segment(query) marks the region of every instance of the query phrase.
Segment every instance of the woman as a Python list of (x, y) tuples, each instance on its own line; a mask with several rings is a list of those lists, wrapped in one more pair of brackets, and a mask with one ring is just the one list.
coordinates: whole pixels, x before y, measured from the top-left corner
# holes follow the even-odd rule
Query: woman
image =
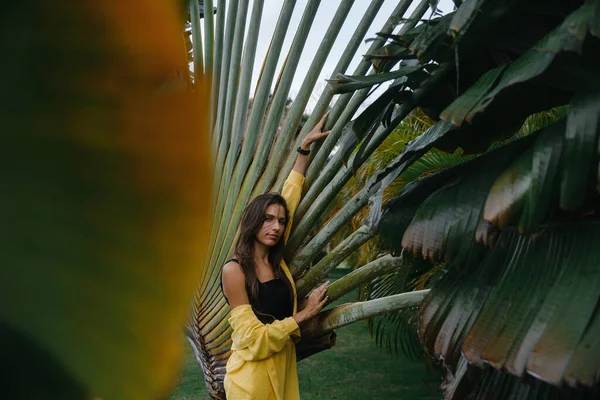
[(284, 246), (290, 233), (293, 216), (300, 199), (304, 177), (309, 161), (310, 145), (330, 132), (320, 132), (327, 116), (326, 114), (302, 142), (294, 167), (284, 185), (281, 195), (273, 193), (258, 196), (244, 209), (240, 229), (240, 235), (236, 244), (234, 258), (224, 265), (222, 273), (223, 292), (231, 308), (230, 324), (232, 328), (232, 352), (228, 361), (224, 383), (226, 395), (229, 400), (251, 399), (256, 400), (290, 400), (299, 399), (299, 394), (296, 364), (295, 344), (300, 338), (299, 325), (316, 315), (326, 303), (327, 282), (311, 293), (301, 311), (297, 311), (296, 289), (291, 274), (283, 260)]

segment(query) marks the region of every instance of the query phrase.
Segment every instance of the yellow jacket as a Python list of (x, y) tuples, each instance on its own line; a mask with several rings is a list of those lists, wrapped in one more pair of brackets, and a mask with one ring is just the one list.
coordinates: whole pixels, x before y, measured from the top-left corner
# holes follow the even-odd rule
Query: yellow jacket
[[(250, 305), (241, 305), (231, 310), (229, 322), (233, 330), (232, 337), (232, 352), (226, 366), (226, 375), (224, 381), (225, 392), (228, 400), (299, 400), (299, 393), (296, 363), (295, 344), (300, 340), (300, 330), (295, 320), (291, 317), (265, 325), (257, 319)], [(300, 200), (304, 176), (292, 170), (283, 187), (282, 194), (286, 201), (289, 213), (289, 223), (284, 234), (284, 241), (288, 239), (290, 232), (294, 213)], [(293, 294), (293, 314), (297, 313), (297, 297), (293, 278), (286, 264), (282, 261), (282, 269), (292, 284)]]

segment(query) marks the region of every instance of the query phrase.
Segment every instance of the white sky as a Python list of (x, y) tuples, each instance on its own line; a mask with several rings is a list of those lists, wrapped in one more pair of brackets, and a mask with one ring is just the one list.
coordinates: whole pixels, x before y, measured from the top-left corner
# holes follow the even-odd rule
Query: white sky
[[(290, 95), (293, 98), (301, 86), (305, 76), (309, 69), (312, 59), (339, 5), (342, 0), (322, 0), (315, 18), (293, 80)], [(325, 84), (325, 79), (329, 79), (347, 43), (370, 3), (370, 0), (356, 0), (342, 28), (324, 65), (307, 109), (312, 109), (312, 103), (316, 102)], [(251, 89), (251, 98), (255, 89), (262, 64), (264, 59), (284, 0), (265, 0), (262, 20), (260, 30)], [(291, 45), (295, 33), (308, 0), (297, 0), (280, 57), (279, 63), (276, 71), (275, 80), (280, 71), (282, 63)], [(376, 32), (380, 31), (389, 16), (398, 3), (398, 0), (386, 0), (380, 9), (365, 38), (374, 38)], [(361, 60), (362, 55), (366, 53), (370, 44), (363, 41), (346, 72), (351, 74)], [(438, 11), (445, 14), (454, 10), (454, 3), (450, 0), (440, 0), (438, 4)], [(407, 18), (420, 0), (415, 0), (405, 15)], [(253, 1), (251, 0), (248, 10), (250, 15)], [(248, 29), (249, 21), (247, 21), (246, 30)], [(430, 11), (424, 16), (429, 17)]]

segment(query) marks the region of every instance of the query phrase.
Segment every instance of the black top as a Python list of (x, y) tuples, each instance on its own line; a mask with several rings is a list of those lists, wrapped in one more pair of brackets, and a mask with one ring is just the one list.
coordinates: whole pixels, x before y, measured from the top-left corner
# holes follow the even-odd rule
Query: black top
[[(259, 300), (258, 312), (257, 316), (262, 323), (272, 323), (274, 319), (281, 320), (293, 315), (293, 303), (291, 294), (287, 285), (279, 277), (265, 282), (259, 282), (259, 290), (258, 294)], [(238, 259), (232, 259), (226, 262), (234, 261), (239, 264)], [(222, 287), (222, 278), (221, 280), (221, 289)]]

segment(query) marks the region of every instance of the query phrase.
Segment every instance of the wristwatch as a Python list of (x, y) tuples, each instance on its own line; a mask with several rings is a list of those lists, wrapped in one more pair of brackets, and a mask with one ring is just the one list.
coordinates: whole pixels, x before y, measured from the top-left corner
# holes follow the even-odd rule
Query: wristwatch
[(302, 149), (302, 147), (300, 146), (295, 150), (299, 153), (303, 155), (309, 155), (311, 151), (309, 150), (311, 149), (307, 150)]

